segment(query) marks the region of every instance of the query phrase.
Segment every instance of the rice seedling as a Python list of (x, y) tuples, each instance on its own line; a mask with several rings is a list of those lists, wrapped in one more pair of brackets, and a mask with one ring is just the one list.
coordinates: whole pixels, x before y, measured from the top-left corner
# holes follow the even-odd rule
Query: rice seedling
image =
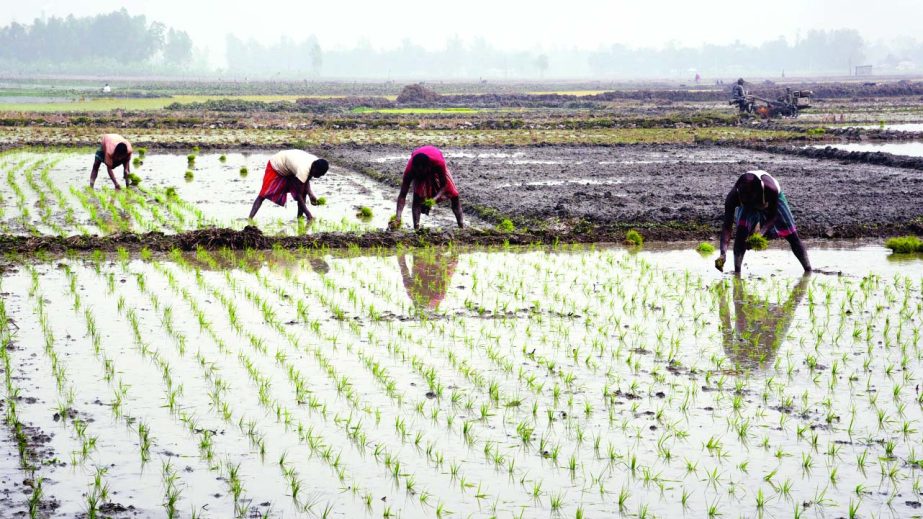
[(923, 240), (915, 236), (910, 235), (906, 236), (888, 238), (885, 243), (885, 247), (897, 254), (905, 254), (923, 252)]
[(706, 255), (712, 254), (716, 249), (711, 243), (706, 242), (702, 242), (697, 245), (696, 250), (698, 252), (701, 254)]
[(747, 238), (746, 243), (747, 247), (752, 250), (759, 251), (766, 250), (768, 247), (768, 241), (762, 234), (754, 233)]
[(497, 225), (497, 229), (501, 232), (515, 232), (515, 226), (510, 219), (504, 219)]
[(357, 218), (367, 220), (373, 218), (373, 213), (372, 209), (366, 206), (360, 206), (358, 209), (356, 214)]
[(627, 232), (624, 240), (625, 244), (634, 247), (640, 247), (643, 245), (644, 239), (642, 235), (636, 230), (632, 229)]

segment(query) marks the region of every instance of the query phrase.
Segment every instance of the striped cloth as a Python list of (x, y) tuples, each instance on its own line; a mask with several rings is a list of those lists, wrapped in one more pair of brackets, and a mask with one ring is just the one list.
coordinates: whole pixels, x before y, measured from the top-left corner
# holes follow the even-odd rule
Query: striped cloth
[(291, 194), (293, 198), (300, 196), (304, 185), (295, 175), (282, 176), (274, 169), (271, 161), (268, 161), (264, 175), (261, 190), (259, 194), (260, 197), (270, 200), (276, 204), (284, 207), (287, 202), (287, 195)]
[(762, 233), (766, 239), (780, 238), (784, 238), (797, 232), (797, 228), (788, 202), (784, 193), (780, 193), (778, 201), (778, 216), (772, 229), (762, 229), (763, 225), (768, 219), (768, 215), (766, 210), (751, 208), (746, 208), (741, 205), (736, 209), (735, 218), (737, 222), (738, 228), (743, 228), (747, 231), (747, 235), (751, 235), (759, 224)]

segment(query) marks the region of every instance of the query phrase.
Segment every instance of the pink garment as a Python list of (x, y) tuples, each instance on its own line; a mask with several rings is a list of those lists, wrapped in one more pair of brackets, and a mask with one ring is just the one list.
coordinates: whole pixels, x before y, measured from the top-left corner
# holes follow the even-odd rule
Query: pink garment
[(115, 167), (118, 165), (113, 163), (113, 156), (116, 146), (121, 143), (126, 143), (129, 158), (133, 151), (131, 143), (119, 134), (104, 134), (102, 137), (101, 146), (103, 153), (103, 162), (109, 167)]
[(457, 198), (459, 193), (451, 174), (447, 167), (446, 161), (441, 151), (437, 148), (431, 145), (427, 145), (414, 150), (405, 168), (404, 176), (406, 177), (411, 174), (413, 157), (419, 154), (423, 154), (428, 157), (434, 167), (435, 171), (432, 177), (423, 179), (414, 179), (414, 195), (425, 198), (432, 198), (441, 190), (443, 186), (446, 186), (445, 197), (449, 199)]

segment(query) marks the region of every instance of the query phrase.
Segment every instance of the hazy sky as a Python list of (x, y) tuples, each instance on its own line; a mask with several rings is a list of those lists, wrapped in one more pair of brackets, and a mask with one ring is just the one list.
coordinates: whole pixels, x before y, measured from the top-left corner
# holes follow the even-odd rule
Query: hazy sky
[(430, 49), (443, 48), (447, 37), (457, 35), (468, 42), (479, 36), (500, 48), (521, 49), (568, 47), (591, 49), (615, 43), (658, 48), (672, 41), (680, 45), (698, 46), (705, 43), (759, 43), (783, 35), (791, 39), (812, 29), (855, 28), (869, 41), (919, 35), (923, 11), (923, 0), (697, 0), (537, 0), (517, 2), (506, 0), (466, 0), (451, 2), (436, 0), (336, 0), (332, 1), (260, 0), (255, 1), (171, 0), (0, 0), (0, 25), (14, 20), (25, 24), (42, 15), (88, 15), (122, 8), (188, 31), (198, 46), (208, 47), (213, 60), (222, 59), (225, 35), (231, 31), (239, 37), (276, 41), (282, 33), (297, 41), (315, 33), (324, 48), (355, 46), (362, 39), (377, 47), (396, 47), (405, 37)]

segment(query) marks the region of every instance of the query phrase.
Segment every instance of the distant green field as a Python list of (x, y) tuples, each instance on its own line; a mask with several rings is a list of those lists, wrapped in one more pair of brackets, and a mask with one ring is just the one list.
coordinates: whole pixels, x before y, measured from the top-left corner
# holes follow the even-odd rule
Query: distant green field
[[(317, 98), (327, 98), (335, 96), (268, 95), (215, 96), (199, 95), (175, 95), (155, 98), (97, 98), (77, 99), (71, 102), (58, 102), (40, 103), (31, 102), (15, 103), (0, 103), (0, 112), (85, 112), (121, 110), (134, 111), (159, 110), (173, 103), (185, 104), (220, 99), (228, 99), (269, 102), (282, 101), (294, 101), (300, 98), (310, 97)], [(0, 90), (0, 97), (10, 97)]]
[(370, 113), (393, 114), (432, 114), (436, 115), (445, 114), (468, 113), (477, 113), (479, 109), (461, 107), (453, 108), (390, 108), (378, 109), (366, 107), (358, 107), (351, 110), (355, 113)]

